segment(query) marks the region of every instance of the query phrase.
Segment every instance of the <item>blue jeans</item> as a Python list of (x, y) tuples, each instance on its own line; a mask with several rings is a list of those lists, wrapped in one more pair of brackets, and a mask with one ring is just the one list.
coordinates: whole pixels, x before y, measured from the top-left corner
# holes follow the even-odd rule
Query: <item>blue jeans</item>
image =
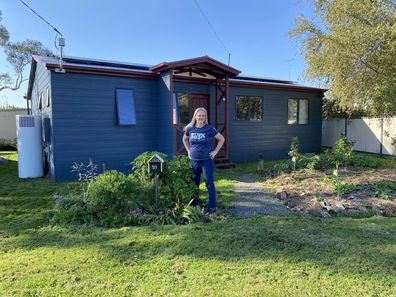
[(201, 174), (203, 171), (206, 186), (208, 193), (209, 198), (208, 209), (210, 211), (214, 211), (216, 208), (216, 193), (213, 176), (215, 167), (214, 166), (214, 162), (211, 158), (206, 160), (199, 160), (201, 161), (189, 160), (192, 167), (194, 176), (193, 180), (198, 187), (200, 183)]

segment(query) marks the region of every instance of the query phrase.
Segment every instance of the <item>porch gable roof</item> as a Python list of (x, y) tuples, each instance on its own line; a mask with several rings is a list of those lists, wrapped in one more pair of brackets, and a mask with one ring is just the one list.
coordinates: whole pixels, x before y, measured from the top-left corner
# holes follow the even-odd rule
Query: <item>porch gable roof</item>
[(242, 72), (238, 70), (208, 56), (200, 57), (182, 60), (170, 62), (163, 62), (149, 68), (152, 72), (159, 72), (171, 69), (177, 69), (181, 71), (190, 72), (202, 73), (202, 72), (211, 74), (216, 77), (224, 77), (227, 75), (230, 77), (234, 77)]

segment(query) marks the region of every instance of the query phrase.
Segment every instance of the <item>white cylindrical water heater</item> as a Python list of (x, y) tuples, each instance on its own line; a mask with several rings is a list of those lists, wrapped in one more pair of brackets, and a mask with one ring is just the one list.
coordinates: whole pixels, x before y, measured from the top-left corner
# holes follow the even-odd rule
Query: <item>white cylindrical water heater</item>
[(43, 176), (42, 142), (41, 116), (23, 115), (16, 115), (17, 138), (18, 158), (18, 172), (19, 178), (34, 178)]

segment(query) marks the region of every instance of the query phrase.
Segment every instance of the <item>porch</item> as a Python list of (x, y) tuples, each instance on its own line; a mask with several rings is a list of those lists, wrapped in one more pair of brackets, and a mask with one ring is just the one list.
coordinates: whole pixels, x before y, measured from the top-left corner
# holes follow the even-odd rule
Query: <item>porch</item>
[[(173, 155), (186, 154), (182, 139), (184, 133), (183, 128), (189, 123), (196, 108), (203, 107), (208, 111), (208, 122), (214, 126), (225, 138), (225, 143), (214, 160), (218, 163), (225, 164), (229, 162), (229, 149), (228, 113), (229, 79), (238, 75), (240, 71), (224, 64), (207, 56), (196, 58), (172, 62), (169, 63), (165, 62), (152, 67), (150, 70), (162, 73), (167, 72), (168, 77), (169, 101), (169, 113), (173, 134)], [(187, 84), (193, 87), (191, 88), (182, 87)]]

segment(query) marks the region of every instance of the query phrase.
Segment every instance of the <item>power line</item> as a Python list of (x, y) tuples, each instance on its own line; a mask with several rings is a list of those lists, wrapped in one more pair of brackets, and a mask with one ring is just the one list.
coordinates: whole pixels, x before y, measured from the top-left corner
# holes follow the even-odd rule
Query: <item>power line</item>
[(57, 29), (41, 16), (27, 4), (22, 0), (18, 0), (23, 4), (35, 14), (51, 27), (52, 29), (60, 35), (62, 36), (61, 32)]
[(200, 11), (202, 15), (205, 19), (211, 29), (228, 54), (229, 54), (228, 63), (229, 65), (230, 60), (230, 56), (231, 54), (218, 34), (212, 25), (202, 9), (198, 3), (197, 0), (193, 0)]

